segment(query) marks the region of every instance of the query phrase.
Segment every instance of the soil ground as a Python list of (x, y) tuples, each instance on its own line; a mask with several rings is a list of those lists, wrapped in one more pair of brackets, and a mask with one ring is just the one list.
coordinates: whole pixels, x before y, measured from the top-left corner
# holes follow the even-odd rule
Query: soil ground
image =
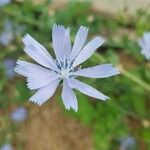
[[(93, 150), (92, 134), (91, 129), (90, 129), (84, 125), (83, 125), (78, 121), (75, 119), (65, 115), (64, 114), (58, 104), (53, 100), (52, 100), (40, 107), (33, 104), (29, 104), (29, 117), (27, 121), (23, 124), (17, 134), (17, 137), (20, 142), (19, 143), (25, 145), (22, 147), (26, 147), (22, 150)], [(20, 149), (18, 145), (17, 144), (16, 149)]]

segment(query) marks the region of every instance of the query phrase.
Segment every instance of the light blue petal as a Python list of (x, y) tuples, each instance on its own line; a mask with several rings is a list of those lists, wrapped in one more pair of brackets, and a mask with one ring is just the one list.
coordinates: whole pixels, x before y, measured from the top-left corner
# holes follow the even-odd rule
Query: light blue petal
[(54, 80), (59, 78), (59, 75), (53, 76), (52, 74), (51, 76), (43, 77), (44, 76), (38, 77), (28, 77), (27, 80), (28, 84), (27, 82), (27, 87), (31, 90), (38, 89), (45, 86), (49, 85), (53, 80), (54, 82)]
[(36, 64), (27, 62), (25, 61), (19, 60), (15, 63), (17, 64), (14, 70), (19, 74), (23, 75), (21, 76), (30, 77), (39, 77), (41, 76), (48, 77), (52, 75), (54, 75), (55, 77), (56, 73), (54, 71), (50, 70)]
[(105, 78), (113, 76), (119, 74), (119, 69), (117, 68), (112, 66), (112, 64), (101, 64), (103, 65), (99, 65), (92, 67), (78, 70), (78, 71), (70, 73), (70, 75), (73, 75), (86, 77), (93, 78)]
[(109, 98), (110, 97), (108, 97), (101, 93), (99, 91), (92, 87), (87, 84), (84, 83), (72, 78), (70, 78), (69, 77), (68, 82), (71, 88), (74, 88), (78, 90), (84, 94), (90, 96), (104, 101)]
[(150, 60), (150, 47), (148, 48), (144, 47), (141, 52), (145, 57), (147, 60)]
[(150, 41), (150, 32), (146, 32), (142, 35), (144, 36), (139, 40), (139, 44), (142, 50), (141, 49), (141, 53), (145, 56), (145, 58), (149, 60), (150, 58), (150, 43), (149, 45)]
[(75, 59), (73, 64), (73, 68), (74, 67), (80, 64), (85, 61), (92, 56), (96, 49), (101, 46), (104, 42), (104, 39), (101, 37), (97, 37), (92, 40), (84, 47), (83, 48)]
[(71, 88), (70, 88), (67, 80), (65, 78), (63, 82), (62, 98), (64, 104), (67, 110), (68, 109), (69, 110), (71, 108), (75, 110), (76, 113), (78, 109), (78, 104), (77, 99), (74, 93)]
[(150, 32), (145, 32), (143, 36), (143, 42), (144, 40), (146, 44), (149, 44), (150, 38)]
[(54, 80), (58, 78), (59, 78), (59, 74), (55, 73), (54, 71), (50, 70), (38, 65), (24, 61), (18, 60), (17, 63), (17, 65), (14, 70), (18, 73), (26, 77), (27, 77), (27, 83), (28, 81), (27, 85), (30, 90), (31, 88), (31, 90), (40, 88), (49, 84)]
[(55, 92), (60, 81), (61, 80), (56, 80), (58, 79), (55, 80), (48, 85), (44, 87), (43, 87), (38, 90), (37, 91), (29, 100), (33, 102), (39, 104), (37, 105), (41, 105), (50, 98), (52, 97)]
[(70, 28), (67, 28), (65, 31), (65, 47), (64, 56), (68, 57), (70, 55), (71, 49), (71, 45), (70, 32)]
[(57, 59), (60, 60), (64, 60), (64, 56), (66, 56), (66, 54), (70, 53), (71, 49), (70, 33), (70, 29), (69, 28), (65, 29), (65, 27), (61, 25), (58, 25), (54, 24), (52, 31), (52, 40), (53, 46), (55, 53)]
[(45, 48), (39, 43), (28, 34), (26, 34), (26, 35), (23, 39), (23, 43), (25, 44), (25, 48), (24, 51), (33, 59), (37, 62), (45, 67), (50, 68), (50, 69), (58, 71), (58, 70), (55, 63), (54, 62), (53, 58), (51, 56)]
[(70, 56), (70, 60), (72, 61), (77, 55), (80, 51), (84, 45), (85, 41), (86, 41), (88, 32), (88, 28), (83, 26), (80, 26), (80, 27), (76, 35), (74, 43)]

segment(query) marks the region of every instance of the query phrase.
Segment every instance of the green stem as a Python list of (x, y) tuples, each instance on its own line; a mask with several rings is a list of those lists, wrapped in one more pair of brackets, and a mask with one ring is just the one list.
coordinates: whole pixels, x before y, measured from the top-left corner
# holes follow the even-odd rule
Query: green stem
[(142, 87), (149, 91), (150, 91), (150, 85), (149, 85), (145, 82), (136, 76), (132, 74), (126, 70), (123, 70), (121, 71), (122, 75), (123, 75), (128, 78), (132, 80), (132, 81), (137, 83), (138, 84)]

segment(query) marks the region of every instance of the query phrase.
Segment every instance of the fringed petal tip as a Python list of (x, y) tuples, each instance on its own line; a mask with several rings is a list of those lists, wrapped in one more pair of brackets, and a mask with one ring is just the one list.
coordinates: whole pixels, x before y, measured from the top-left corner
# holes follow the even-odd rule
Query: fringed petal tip
[(70, 107), (65, 106), (66, 110), (69, 111), (71, 109), (75, 111), (73, 112), (78, 112), (78, 108), (76, 109), (72, 107), (68, 106)]
[(105, 101), (106, 101), (110, 99), (110, 97), (106, 96), (102, 99), (100, 100)]
[(114, 67), (115, 69), (116, 74), (115, 75), (121, 74), (120, 69), (116, 67)]
[(55, 23), (53, 26), (53, 29), (57, 28), (58, 29), (65, 29), (65, 26), (61, 25)]
[(114, 67), (112, 64), (111, 76), (115, 76), (120, 74), (121, 73), (119, 68), (118, 67)]
[(39, 101), (37, 101), (34, 99), (30, 98), (29, 101), (31, 101), (33, 103), (39, 105), (37, 106), (42, 106), (40, 105), (44, 104)]
[(100, 36), (96, 37), (100, 39), (99, 40), (102, 46), (103, 43), (104, 45), (105, 40), (106, 41), (104, 37), (102, 36)]
[(27, 40), (31, 39), (32, 37), (27, 33), (23, 36), (22, 40), (24, 44), (28, 42)]
[(15, 70), (13, 71), (19, 74), (24, 76), (24, 73), (23, 75), (21, 68), (19, 67), (21, 66), (17, 64), (13, 70)]
[(16, 66), (13, 70), (17, 73), (18, 73), (18, 69), (17, 64)]
[(32, 87), (28, 81), (27, 80), (27, 85), (26, 83), (27, 88), (31, 90), (35, 90), (36, 89)]
[(83, 25), (82, 26), (81, 24), (80, 29), (88, 31), (89, 29), (89, 28)]

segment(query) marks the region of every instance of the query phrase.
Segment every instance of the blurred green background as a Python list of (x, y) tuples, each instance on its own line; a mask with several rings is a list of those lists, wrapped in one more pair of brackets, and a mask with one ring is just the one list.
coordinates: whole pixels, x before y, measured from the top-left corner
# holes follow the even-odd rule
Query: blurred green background
[[(114, 14), (92, 8), (92, 1), (70, 1), (66, 4), (57, 6), (51, 1), (47, 0), (40, 2), (28, 0), (16, 0), (8, 2), (8, 4), (2, 4), (3, 0), (0, 0), (0, 90), (0, 150), (10, 150), (11, 148), (15, 150), (105, 150), (150, 150), (150, 62), (145, 59), (138, 44), (138, 39), (143, 35), (144, 31), (150, 31), (150, 14), (148, 11), (149, 7), (137, 10), (134, 15), (127, 14), (126, 10), (122, 11), (119, 10)], [(84, 67), (104, 63), (112, 63), (120, 68), (121, 73), (119, 76), (103, 79), (93, 79), (89, 80), (84, 78), (81, 79), (104, 93), (112, 99), (105, 102), (96, 100), (86, 96), (76, 91), (79, 105), (79, 109), (77, 113), (70, 111), (66, 111), (61, 101), (60, 95), (61, 87), (60, 87), (53, 98), (40, 107), (27, 101), (33, 93), (27, 89), (25, 79), (14, 73), (13, 69), (18, 58), (31, 61), (23, 51), (22, 37), (28, 33), (48, 49), (51, 54), (53, 54), (51, 43), (51, 30), (54, 23), (61, 24), (71, 27), (71, 38), (73, 43), (76, 32), (80, 25), (84, 25), (90, 27), (88, 39), (90, 39), (97, 34), (105, 37), (106, 41), (89, 60), (82, 65)]]

